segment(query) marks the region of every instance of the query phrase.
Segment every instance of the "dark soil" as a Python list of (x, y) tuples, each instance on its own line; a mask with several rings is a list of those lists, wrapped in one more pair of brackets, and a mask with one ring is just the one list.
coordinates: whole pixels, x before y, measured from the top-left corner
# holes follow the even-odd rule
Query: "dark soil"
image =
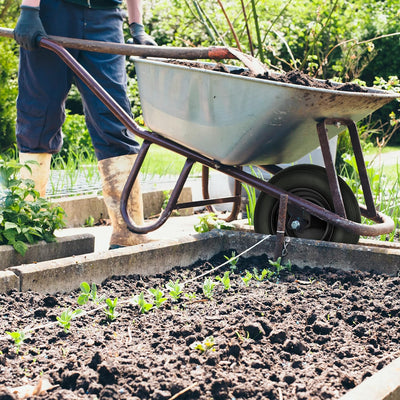
[[(346, 272), (329, 269), (292, 268), (261, 282), (252, 279), (247, 287), (242, 279), (247, 269), (272, 267), (265, 258), (239, 259), (236, 270), (231, 275), (231, 289), (225, 292), (221, 282), (215, 287), (211, 300), (205, 297), (202, 290), (205, 277), (193, 278), (226, 261), (222, 254), (207, 263), (199, 262), (190, 269), (177, 268), (161, 276), (149, 277), (132, 276), (107, 280), (99, 288), (99, 294), (111, 298), (118, 297), (118, 318), (108, 323), (102, 311), (74, 319), (67, 335), (55, 320), (66, 307), (76, 310), (78, 293), (50, 295), (42, 295), (30, 292), (0, 295), (1, 322), (0, 359), (0, 399), (15, 399), (11, 389), (28, 384), (35, 386), (41, 377), (48, 379), (53, 387), (45, 394), (46, 399), (271, 399), (336, 399), (399, 356), (400, 322), (400, 278), (356, 271)], [(174, 303), (166, 292), (167, 299), (161, 307), (144, 314), (129, 299), (143, 291), (149, 301), (148, 288), (164, 288), (168, 280), (186, 282), (184, 293), (197, 295), (191, 299), (185, 296)], [(5, 331), (32, 330), (16, 355), (14, 343)], [(194, 348), (195, 342), (203, 343), (212, 336), (215, 344), (206, 353)], [(231, 267), (229, 264), (208, 276), (221, 275)], [(81, 307), (88, 310), (96, 307), (92, 301)]]
[(356, 92), (367, 93), (368, 89), (359, 85), (352, 83), (335, 84), (328, 80), (318, 80), (300, 71), (295, 70), (280, 74), (271, 72), (267, 72), (262, 75), (256, 75), (248, 70), (247, 69), (239, 68), (231, 70), (226, 65), (221, 63), (211, 64), (177, 60), (168, 60), (168, 63), (179, 65), (183, 65), (188, 67), (204, 69), (219, 72), (229, 73), (244, 76), (255, 77), (260, 79), (264, 79), (272, 81), (300, 85), (310, 87), (334, 90), (350, 92)]

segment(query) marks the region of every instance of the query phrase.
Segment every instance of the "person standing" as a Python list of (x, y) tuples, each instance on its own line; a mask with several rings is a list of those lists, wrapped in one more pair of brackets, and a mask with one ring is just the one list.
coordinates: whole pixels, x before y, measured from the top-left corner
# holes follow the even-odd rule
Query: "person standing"
[[(98, 162), (98, 166), (102, 182), (103, 194), (113, 229), (109, 248), (135, 245), (148, 241), (146, 235), (135, 234), (129, 231), (120, 213), (120, 197), (140, 147), (132, 133), (125, 128), (111, 112), (91, 91), (88, 87), (75, 77), (67, 65), (55, 53), (37, 46), (40, 38), (52, 35), (74, 38), (120, 43), (124, 42), (123, 30), (124, 12), (120, 7), (123, 0), (22, 0), (20, 15), (14, 30), (14, 38), (20, 46), (18, 85), (16, 136), (20, 162), (24, 163), (31, 159), (38, 163), (32, 166), (32, 173), (24, 177), (33, 179), (37, 191), (44, 197), (49, 177), (52, 154), (59, 152), (62, 146), (62, 125), (65, 119), (65, 102), (72, 83), (76, 85), (81, 95), (86, 122)], [(127, 76), (124, 56), (77, 50), (70, 50), (73, 56), (119, 104), (128, 114), (132, 116), (130, 103), (127, 94)], [(126, 0), (129, 26), (134, 44), (157, 45), (151, 36), (145, 33), (142, 21), (142, 0)], [(143, 208), (139, 180), (133, 186), (127, 209), (135, 223), (139, 225), (143, 224)]]

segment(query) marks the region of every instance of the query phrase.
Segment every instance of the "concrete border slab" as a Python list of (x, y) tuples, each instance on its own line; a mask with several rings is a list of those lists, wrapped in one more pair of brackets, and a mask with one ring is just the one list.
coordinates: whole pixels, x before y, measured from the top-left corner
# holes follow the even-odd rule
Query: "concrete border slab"
[(20, 289), (20, 281), (17, 275), (15, 274), (11, 271), (0, 271), (0, 293), (7, 293), (11, 291), (11, 290), (15, 290), (19, 291)]
[(359, 385), (349, 391), (346, 395), (342, 396), (340, 400), (400, 400), (400, 358), (398, 358), (392, 362), (381, 370), (373, 375), (367, 378)]
[(216, 231), (206, 235), (197, 235), (189, 236), (185, 239), (151, 243), (108, 251), (83, 255), (38, 263), (12, 267), (8, 269), (18, 276), (20, 280), (20, 291), (30, 290), (45, 293), (67, 292), (78, 288), (83, 281), (93, 282), (99, 284), (109, 277), (137, 274), (150, 275), (162, 273), (176, 266), (188, 266), (200, 258), (206, 260), (210, 258), (224, 248), (224, 235)]
[(93, 252), (95, 247), (95, 237), (88, 233), (57, 238), (54, 242), (49, 243), (42, 241), (28, 246), (28, 249), (24, 256), (15, 251), (13, 247), (9, 245), (0, 245), (0, 270), (4, 270), (9, 267), (18, 265), (68, 257), (74, 255), (79, 255)]
[[(39, 292), (65, 292), (77, 289), (82, 281), (88, 281), (99, 283), (112, 276), (120, 276), (134, 274), (150, 275), (162, 273), (176, 266), (188, 266), (200, 259), (206, 260), (222, 251), (234, 251), (238, 254), (247, 251), (243, 256), (265, 255), (269, 258), (273, 257), (277, 237), (246, 232), (215, 230), (204, 234), (187, 235), (171, 240), (161, 240), (140, 245), (95, 253), (91, 253), (36, 263), (26, 264), (8, 268), (20, 278), (20, 291), (32, 290)], [(285, 254), (281, 261), (291, 263), (300, 267), (318, 267), (322, 266), (348, 270), (374, 271), (396, 276), (400, 270), (400, 247), (392, 248), (363, 245), (351, 245), (339, 243), (323, 242), (292, 238), (287, 238), (284, 249)]]
[[(93, 217), (95, 222), (101, 219), (109, 219), (108, 211), (105, 204), (103, 196), (97, 195), (82, 195), (80, 196), (73, 196), (51, 199), (51, 202), (62, 207), (66, 214), (65, 221), (67, 227), (83, 227), (88, 217)], [(142, 193), (144, 218), (146, 219), (159, 214), (166, 196), (164, 191), (157, 190), (153, 191), (147, 191)], [(192, 191), (190, 187), (184, 187), (179, 197), (178, 202), (188, 202), (192, 201)], [(179, 215), (189, 215), (193, 214), (193, 208), (179, 210)]]

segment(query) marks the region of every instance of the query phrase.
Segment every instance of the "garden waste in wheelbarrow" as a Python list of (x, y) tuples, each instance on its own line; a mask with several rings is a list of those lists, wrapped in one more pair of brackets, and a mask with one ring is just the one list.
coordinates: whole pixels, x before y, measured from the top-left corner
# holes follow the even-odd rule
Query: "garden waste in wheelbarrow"
[[(255, 230), (262, 233), (277, 233), (277, 244), (282, 243), (284, 236), (289, 235), (311, 239), (356, 243), (360, 235), (373, 236), (391, 232), (394, 228), (393, 220), (375, 209), (355, 122), (399, 96), (395, 93), (370, 89), (365, 93), (354, 93), (300, 86), (173, 65), (158, 60), (140, 59), (135, 60), (144, 119), (150, 130), (139, 127), (132, 119), (64, 48), (48, 39), (42, 38), (39, 45), (55, 52), (128, 129), (144, 140), (121, 196), (121, 211), (128, 228), (135, 233), (147, 233), (156, 229), (166, 222), (174, 209), (198, 206), (208, 206), (224, 202), (232, 202), (234, 206), (228, 220), (237, 217), (241, 199), (241, 182), (261, 191), (255, 212)], [(184, 156), (186, 161), (166, 206), (157, 221), (138, 227), (127, 212), (127, 204), (130, 192), (149, 149), (153, 143)], [(336, 174), (329, 147), (329, 140), (347, 127), (350, 134), (366, 205), (360, 207), (352, 191)], [(178, 203), (178, 198), (195, 161), (203, 165), (203, 201)], [(210, 200), (208, 194), (208, 168), (220, 171), (236, 180), (234, 196)], [(325, 169), (314, 166), (291, 167), (279, 172), (278, 163), (290, 163), (319, 146), (323, 154)], [(271, 183), (242, 170), (242, 165), (253, 164), (275, 174)], [(375, 223), (370, 225), (360, 223), (361, 214)], [(308, 183), (316, 180), (309, 177), (318, 176), (317, 185)]]
[[(357, 93), (315, 88), (223, 73), (148, 59), (135, 59), (142, 110), (146, 125), (154, 131), (200, 153), (227, 165), (253, 165), (291, 163), (296, 161), (320, 146), (315, 128), (316, 122), (328, 118), (340, 118), (358, 121), (382, 106), (395, 97), (392, 93), (369, 89), (367, 93)], [(347, 127), (336, 128), (332, 126), (328, 128), (328, 137), (332, 138)]]

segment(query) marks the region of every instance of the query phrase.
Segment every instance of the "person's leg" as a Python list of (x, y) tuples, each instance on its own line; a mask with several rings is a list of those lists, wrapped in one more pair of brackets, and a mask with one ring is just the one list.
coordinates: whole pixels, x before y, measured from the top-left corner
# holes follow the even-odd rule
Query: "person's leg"
[[(130, 246), (146, 242), (150, 239), (145, 235), (132, 233), (128, 229), (120, 211), (120, 198), (139, 149), (139, 145), (132, 134), (85, 85), (77, 81), (83, 100), (87, 124), (96, 153), (103, 189), (103, 194), (113, 229), (110, 243), (110, 247)], [(118, 103), (128, 114), (132, 116), (130, 104), (127, 94), (127, 84), (125, 58), (123, 56), (108, 54), (81, 52), (78, 60), (96, 80)], [(111, 42), (123, 42), (122, 24), (123, 20), (121, 10), (94, 10), (86, 9), (85, 14), (85, 38), (92, 40), (101, 40)], [(139, 180), (137, 180), (132, 189), (126, 210), (137, 225), (143, 225), (143, 206)]]
[[(29, 160), (37, 161), (37, 165), (31, 163), (32, 175), (26, 168), (22, 168), (21, 175), (23, 179), (30, 178), (34, 180), (36, 189), (44, 197), (50, 172), (51, 155), (58, 152), (62, 145), (62, 136), (61, 127), (65, 118), (64, 105), (72, 80), (72, 73), (62, 60), (49, 50), (39, 49), (30, 52), (20, 48), (19, 83), (19, 92), (17, 102), (17, 116), (16, 133), (17, 143), (20, 154), (20, 162), (24, 163)], [(66, 8), (66, 3), (61, 0), (42, 0), (40, 13), (42, 22), (47, 33), (53, 35), (70, 36), (73, 18)]]

